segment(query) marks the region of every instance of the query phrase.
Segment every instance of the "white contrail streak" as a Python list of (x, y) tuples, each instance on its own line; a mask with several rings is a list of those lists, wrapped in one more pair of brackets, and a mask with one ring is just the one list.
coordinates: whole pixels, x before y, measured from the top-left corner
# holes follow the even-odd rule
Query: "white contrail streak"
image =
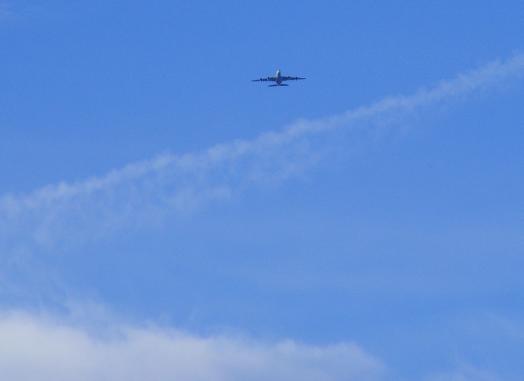
[(75, 223), (87, 219), (98, 209), (97, 222), (106, 229), (140, 210), (163, 209), (184, 209), (209, 198), (228, 197), (232, 191), (256, 179), (274, 176), (282, 179), (302, 170), (314, 160), (314, 151), (308, 148), (308, 138), (325, 134), (329, 131), (345, 129), (364, 123), (380, 122), (392, 116), (398, 116), (415, 111), (423, 107), (462, 98), (519, 77), (524, 73), (524, 54), (518, 54), (505, 61), (496, 61), (441, 83), (432, 88), (421, 90), (409, 96), (399, 96), (386, 98), (371, 105), (354, 109), (338, 115), (320, 119), (299, 121), (280, 131), (265, 133), (252, 140), (238, 140), (214, 146), (202, 152), (179, 155), (165, 154), (150, 160), (134, 163), (101, 176), (74, 183), (61, 183), (44, 187), (26, 195), (7, 195), (0, 198), (0, 221), (8, 225), (22, 224), (43, 240), (48, 236), (50, 226), (57, 225), (64, 227), (60, 222), (67, 213), (75, 213)]
[(443, 101), (465, 95), (495, 84), (512, 77), (524, 74), (524, 54), (520, 54), (504, 62), (499, 61), (493, 62), (481, 68), (461, 75), (451, 80), (445, 81), (428, 90), (421, 90), (412, 95), (386, 98), (372, 105), (358, 108), (335, 116), (316, 120), (298, 122), (279, 132), (265, 133), (252, 140), (238, 140), (228, 143), (216, 145), (201, 153), (180, 155), (163, 155), (153, 159), (131, 164), (121, 169), (114, 170), (101, 177), (95, 177), (76, 183), (63, 183), (47, 186), (24, 197), (5, 197), (2, 201), (3, 207), (7, 203), (21, 207), (33, 207), (60, 199), (73, 197), (79, 194), (88, 194), (105, 189), (126, 181), (131, 181), (152, 172), (158, 172), (172, 166), (187, 171), (203, 169), (251, 154), (258, 153), (271, 146), (282, 145), (308, 134), (318, 133), (350, 124), (354, 121), (377, 118), (384, 114), (394, 111), (410, 111), (422, 106)]

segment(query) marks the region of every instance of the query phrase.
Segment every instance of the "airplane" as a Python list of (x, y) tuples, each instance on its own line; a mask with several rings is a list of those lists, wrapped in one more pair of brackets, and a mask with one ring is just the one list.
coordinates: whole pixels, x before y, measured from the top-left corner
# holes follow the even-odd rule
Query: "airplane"
[(281, 72), (279, 68), (276, 72), (275, 76), (263, 78), (252, 80), (254, 82), (264, 82), (268, 81), (271, 82), (275, 82), (275, 84), (267, 85), (270, 87), (284, 86), (288, 86), (288, 84), (285, 84), (281, 82), (292, 80), (303, 80), (307, 78), (299, 77), (285, 76), (281, 75)]

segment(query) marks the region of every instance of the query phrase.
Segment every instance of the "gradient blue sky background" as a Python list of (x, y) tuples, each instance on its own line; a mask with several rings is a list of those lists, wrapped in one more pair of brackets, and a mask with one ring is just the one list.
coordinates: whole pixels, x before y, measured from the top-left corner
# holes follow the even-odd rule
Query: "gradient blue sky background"
[[(44, 330), (59, 327), (97, 332), (107, 325), (156, 325), (197, 337), (247, 337), (256, 345), (290, 340), (323, 351), (338, 343), (352, 343), (381, 364), (379, 373), (311, 375), (309, 359), (287, 373), (263, 373), (279, 381), (302, 373), (313, 380), (520, 380), (524, 374), (524, 279), (524, 127), (523, 1), (402, 1), (277, 1), (252, 2), (230, 1), (5, 1), (0, 8), (0, 163), (2, 204), (0, 258), (1, 351), (10, 352), (8, 323), (21, 314)], [(68, 183), (85, 189), (88, 179), (100, 179), (133, 163), (146, 163), (160, 155), (197, 155), (220, 143), (228, 147), (239, 139), (250, 142), (266, 132), (277, 132), (297, 123), (317, 122), (400, 95), (409, 96), (480, 68), (505, 66), (517, 60), (516, 69), (500, 80), (423, 106), (390, 111), (289, 142), (263, 145), (247, 156), (203, 164), (191, 162), (185, 170), (171, 167), (134, 175), (96, 189), (63, 196)], [(269, 88), (249, 80), (274, 73), (278, 67), (286, 74), (305, 76), (309, 79), (284, 88)], [(31, 350), (20, 350), (20, 360), (31, 368)], [(18, 379), (27, 379), (0, 361), (0, 369)], [(248, 369), (242, 379), (259, 380), (260, 374)], [(42, 315), (52, 316), (53, 324), (41, 323)], [(237, 373), (227, 373), (223, 378), (236, 380)]]

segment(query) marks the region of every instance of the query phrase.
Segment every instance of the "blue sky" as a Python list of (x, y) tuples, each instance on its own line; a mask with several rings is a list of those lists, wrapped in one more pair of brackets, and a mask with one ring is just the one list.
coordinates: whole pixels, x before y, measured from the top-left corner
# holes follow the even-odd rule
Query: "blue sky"
[[(521, 273), (524, 251), (524, 114), (523, 4), (519, 2), (385, 2), (269, 2), (89, 1), (2, 1), (0, 8), (0, 131), (0, 373), (19, 380), (105, 379), (273, 380), (520, 380), (524, 372), (524, 284)], [(249, 81), (277, 70), (309, 78), (286, 88), (269, 88)]]

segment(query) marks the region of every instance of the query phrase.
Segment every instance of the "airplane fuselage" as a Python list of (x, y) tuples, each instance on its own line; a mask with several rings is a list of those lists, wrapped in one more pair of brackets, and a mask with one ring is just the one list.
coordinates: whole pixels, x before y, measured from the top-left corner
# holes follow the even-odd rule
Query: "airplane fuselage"
[(279, 85), (283, 84), (282, 83), (282, 79), (281, 72), (282, 71), (278, 70), (277, 69), (275, 77), (276, 79), (276, 83)]

